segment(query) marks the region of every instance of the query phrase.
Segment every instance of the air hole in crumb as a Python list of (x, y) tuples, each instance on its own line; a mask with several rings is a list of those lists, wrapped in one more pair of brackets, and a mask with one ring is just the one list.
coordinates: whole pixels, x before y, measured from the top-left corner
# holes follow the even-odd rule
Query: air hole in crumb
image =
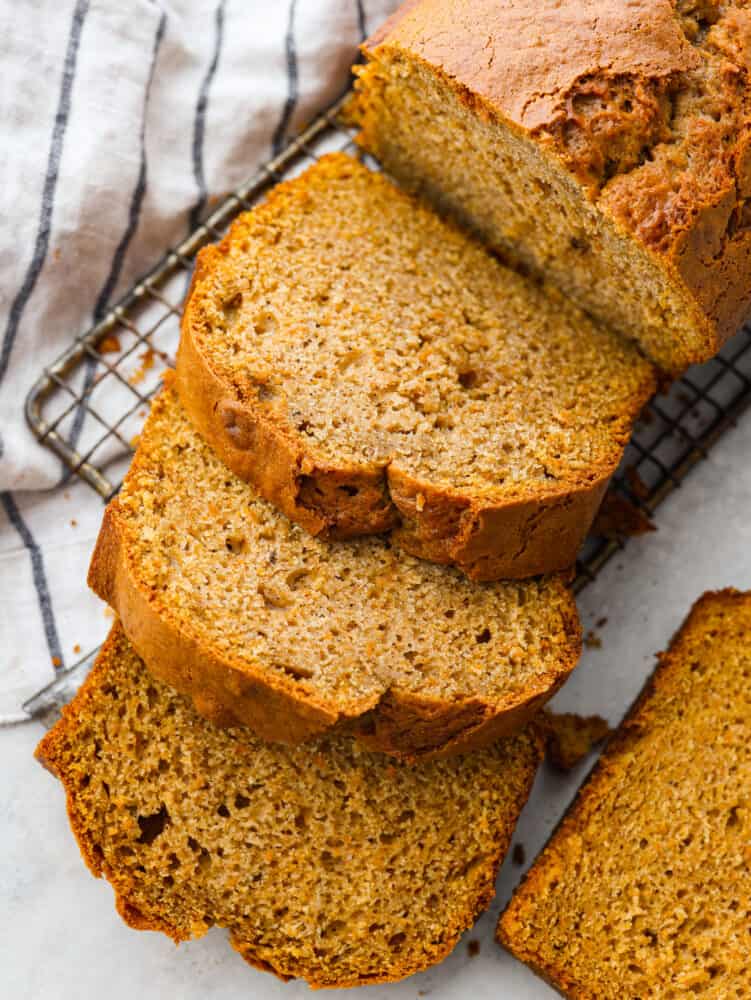
[(397, 932), (391, 936), (388, 940), (388, 946), (393, 949), (400, 948), (406, 939), (406, 934), (403, 932)]
[(240, 535), (230, 535), (225, 540), (225, 545), (228, 551), (234, 554), (239, 554), (245, 550), (246, 546), (246, 539)]
[(466, 389), (470, 389), (474, 387), (478, 384), (479, 378), (478, 373), (474, 370), (467, 370), (459, 373), (458, 378), (459, 384)]
[(165, 805), (162, 805), (160, 809), (155, 813), (145, 816), (138, 816), (137, 820), (141, 832), (137, 842), (144, 844), (149, 845), (162, 833), (170, 819), (168, 811)]
[(343, 484), (337, 488), (349, 496), (356, 496), (359, 492), (359, 488), (348, 484)]
[(298, 680), (304, 680), (314, 678), (314, 670), (305, 666), (297, 664), (282, 664), (282, 669), (290, 676)]
[(258, 385), (257, 394), (259, 401), (263, 402), (272, 400), (276, 396), (277, 392), (275, 387), (266, 383), (262, 383)]
[(229, 818), (230, 812), (228, 808), (225, 804), (221, 804), (217, 810), (217, 814), (225, 818)]
[(444, 616), (448, 619), (452, 619), (454, 618), (456, 613), (455, 609), (448, 609), (444, 612)]
[(278, 323), (274, 314), (269, 311), (262, 311), (255, 316), (253, 320), (253, 325), (255, 333), (262, 336), (268, 334), (274, 335), (278, 329)]
[(234, 804), (236, 809), (242, 809), (247, 808), (250, 804), (250, 799), (245, 796), (241, 794), (236, 794)]
[(478, 644), (485, 644), (489, 642), (491, 638), (491, 634), (490, 629), (486, 627), (475, 637)]

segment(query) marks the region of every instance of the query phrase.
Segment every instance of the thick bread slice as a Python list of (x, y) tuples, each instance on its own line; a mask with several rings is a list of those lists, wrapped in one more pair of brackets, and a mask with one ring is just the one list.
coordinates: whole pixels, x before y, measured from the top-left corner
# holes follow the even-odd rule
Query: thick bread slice
[(408, 0), (364, 46), (367, 64), (356, 68), (358, 95), (353, 111), (361, 126), (359, 141), (407, 188), (418, 192), (461, 221), (509, 259), (558, 286), (588, 312), (637, 342), (670, 375), (712, 356), (751, 314), (751, 44), (751, 10), (746, 0), (547, 0)]
[(563, 300), (507, 270), (482, 247), (349, 157), (338, 155), (325, 158), (300, 177), (277, 188), (266, 203), (239, 218), (221, 244), (201, 251), (184, 315), (176, 384), (189, 416), (225, 463), (291, 518), (316, 535), (341, 538), (396, 529), (405, 549), (428, 560), (457, 565), (474, 579), (518, 578), (571, 567), (631, 431), (632, 422), (656, 386), (651, 366), (636, 352)]
[(460, 752), (520, 728), (563, 682), (578, 660), (580, 631), (574, 600), (560, 578), (476, 585), (458, 573), (405, 555), (398, 558), (381, 538), (334, 543), (312, 538), (226, 469), (191, 425), (173, 389), (166, 388), (154, 404), (120, 495), (108, 507), (90, 569), (89, 585), (115, 608), (131, 641), (153, 673), (194, 698), (197, 709), (218, 722), (247, 724), (264, 739), (295, 743), (337, 725), (354, 725), (361, 739), (378, 749), (406, 758)]
[(751, 614), (751, 594), (728, 590), (705, 595), (698, 601), (638, 701), (625, 720), (547, 847), (542, 852), (498, 924), (498, 940), (568, 997), (580, 1000), (622, 1000), (627, 997), (677, 999), (698, 995), (709, 1000), (748, 996), (751, 979)]
[(234, 948), (250, 963), (286, 979), (300, 976), (316, 987), (347, 986), (400, 979), (442, 960), (493, 898), (496, 875), (541, 757), (541, 743), (533, 728), (477, 754), (412, 767), (398, 765), (342, 736), (291, 749), (262, 743), (243, 732), (218, 729), (196, 714), (191, 704), (167, 686), (151, 678), (116, 623), (90, 676), (61, 721), (42, 741), (36, 755), (65, 785), (71, 825), (90, 871), (113, 884), (121, 917), (134, 928), (161, 930), (178, 942), (202, 935), (212, 924), (228, 927)]

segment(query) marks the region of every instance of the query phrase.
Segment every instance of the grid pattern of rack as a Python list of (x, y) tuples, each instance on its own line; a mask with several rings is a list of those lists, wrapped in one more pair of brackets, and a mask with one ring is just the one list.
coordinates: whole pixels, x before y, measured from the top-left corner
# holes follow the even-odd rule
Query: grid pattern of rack
[[(274, 183), (295, 175), (324, 153), (335, 151), (357, 152), (351, 131), (339, 121), (346, 95), (315, 120), (279, 156), (262, 167), (249, 182), (227, 197), (189, 237), (163, 257), (159, 264), (124, 296), (102, 321), (74, 341), (70, 348), (42, 373), (29, 394), (26, 405), (26, 419), (39, 441), (56, 452), (70, 473), (79, 476), (106, 500), (117, 492), (150, 401), (158, 389), (163, 368), (172, 365), (179, 336), (180, 307), (188, 286), (196, 252), (205, 244), (220, 239), (237, 213), (253, 206)], [(649, 529), (654, 510), (677, 486), (751, 401), (751, 327), (746, 327), (729, 342), (718, 357), (686, 374), (668, 393), (654, 398), (638, 423), (612, 487), (597, 529), (581, 551), (574, 588), (578, 593), (634, 532)]]

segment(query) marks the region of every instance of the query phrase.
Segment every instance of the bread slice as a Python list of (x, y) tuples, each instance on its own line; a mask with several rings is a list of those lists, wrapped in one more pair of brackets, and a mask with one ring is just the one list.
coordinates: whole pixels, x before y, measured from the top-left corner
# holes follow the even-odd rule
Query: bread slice
[(61, 721), (41, 742), (36, 755), (65, 784), (71, 825), (90, 871), (111, 881), (121, 916), (132, 928), (164, 931), (177, 942), (200, 936), (212, 925), (228, 927), (233, 945), (248, 962), (284, 978), (304, 978), (313, 986), (348, 986), (400, 979), (442, 960), (493, 898), (496, 875), (541, 757), (541, 741), (533, 728), (479, 753), (414, 767), (400, 766), (340, 735), (293, 749), (263, 743), (235, 730), (221, 730), (201, 718), (181, 695), (151, 677), (116, 623), (89, 679)]
[(522, 727), (561, 684), (579, 659), (581, 636), (574, 598), (560, 579), (476, 585), (458, 573), (408, 556), (397, 557), (387, 542), (379, 538), (334, 544), (309, 537), (225, 468), (193, 428), (172, 388), (167, 387), (153, 405), (135, 458), (119, 496), (107, 508), (89, 573), (90, 586), (116, 609), (132, 642), (153, 673), (193, 697), (200, 712), (223, 724), (243, 723), (265, 739), (296, 743), (332, 727), (355, 727), (360, 738), (375, 748), (406, 758), (464, 751)]
[(361, 126), (360, 140), (405, 187), (419, 192), (462, 221), (513, 262), (545, 276), (592, 314), (639, 343), (668, 374), (711, 357), (751, 313), (751, 102), (749, 85), (751, 12), (745, 0), (634, 0), (604, 4), (599, 0), (559, 0), (540, 12), (540, 0), (409, 0), (364, 46), (368, 65), (357, 67), (359, 96), (353, 111)]
[(627, 997), (681, 998), (697, 996), (719, 1000), (747, 996), (751, 979), (751, 804), (751, 594), (728, 590), (703, 596), (660, 661), (656, 673), (604, 753), (601, 761), (501, 918), (497, 931), (501, 942), (566, 996), (580, 1000), (622, 1000)]
[(571, 567), (631, 431), (632, 422), (655, 387), (651, 367), (634, 351), (561, 300), (508, 271), (478, 245), (348, 156), (335, 154), (274, 191), (268, 202), (239, 218), (222, 244), (201, 251), (185, 312), (177, 368), (177, 386), (189, 416), (225, 463), (291, 518), (315, 535), (342, 538), (397, 528), (401, 546), (425, 559), (457, 565), (474, 579), (518, 578)]

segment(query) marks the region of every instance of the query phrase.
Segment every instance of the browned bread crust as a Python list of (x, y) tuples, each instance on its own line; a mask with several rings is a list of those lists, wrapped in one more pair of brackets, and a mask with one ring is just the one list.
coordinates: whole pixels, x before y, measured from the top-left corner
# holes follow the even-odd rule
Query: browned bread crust
[[(712, 356), (748, 317), (751, 306), (751, 229), (748, 202), (751, 191), (751, 102), (748, 76), (751, 65), (751, 11), (742, 0), (613, 0), (566, 0), (540, 4), (539, 0), (409, 0), (364, 45), (365, 53), (376, 60), (386, 51), (407, 57), (439, 77), (443, 85), (484, 121), (499, 122), (521, 138), (532, 140), (544, 158), (556, 163), (585, 196), (580, 215), (600, 211), (616, 233), (635, 242), (680, 295), (687, 340), (680, 348), (666, 346), (659, 363), (671, 373)], [(382, 136), (364, 108), (362, 141), (391, 167), (386, 127)], [(610, 280), (619, 278), (614, 261)]]
[(119, 626), (115, 624), (88, 679), (57, 725), (41, 740), (36, 756), (64, 784), (70, 823), (90, 873), (111, 882), (121, 918), (136, 930), (159, 930), (179, 942), (203, 935), (212, 924), (228, 928), (232, 945), (249, 964), (285, 979), (304, 978), (312, 987), (343, 987), (398, 980), (440, 962), (493, 899), (496, 875), (542, 756), (542, 741), (535, 728), (476, 755), (410, 768), (356, 747), (342, 735), (290, 750), (219, 729), (202, 719), (182, 697), (149, 676)]
[[(198, 614), (231, 614), (219, 603), (208, 606), (197, 594), (164, 590), (164, 578), (181, 549), (179, 544), (161, 556), (160, 546), (167, 535), (188, 538), (193, 526), (184, 519), (174, 530), (168, 515), (161, 515), (143, 529), (131, 514), (149, 504), (157, 511), (193, 477), (202, 487), (192, 513), (214, 520), (229, 516), (228, 504), (215, 494), (206, 495), (209, 470), (222, 483), (228, 475), (243, 499), (235, 505), (244, 519), (257, 508), (284, 532), (287, 522), (246, 485), (233, 479), (188, 423), (174, 391), (168, 386), (154, 404), (120, 497), (108, 505), (89, 571), (89, 586), (118, 612), (126, 633), (154, 675), (192, 697), (199, 712), (221, 725), (243, 724), (265, 739), (295, 744), (334, 727), (351, 729), (370, 747), (407, 760), (452, 755), (479, 747), (520, 729), (557, 690), (577, 663), (582, 636), (574, 599), (561, 580), (489, 585), (481, 592), (457, 575), (456, 601), (475, 599), (485, 611), (477, 632), (487, 620), (501, 640), (504, 635), (500, 611), (505, 587), (515, 605), (517, 588), (540, 610), (540, 621), (522, 611), (522, 625), (505, 638), (506, 645), (524, 641), (523, 630), (541, 630), (541, 643), (534, 662), (505, 667), (502, 652), (496, 665), (508, 679), (493, 695), (478, 693), (470, 672), (451, 694), (424, 693), (399, 683), (398, 672), (405, 651), (390, 649), (392, 683), (370, 679), (362, 694), (355, 678), (335, 692), (318, 688), (312, 671), (277, 667), (286, 656), (285, 607), (267, 608), (257, 595), (250, 574), (264, 569), (266, 552), (256, 554), (253, 535), (236, 558), (236, 588), (230, 608), (243, 607), (246, 600), (256, 600), (253, 612), (259, 629), (280, 633), (263, 654), (254, 655), (238, 643), (219, 645), (216, 632), (203, 627)], [(384, 545), (375, 540), (337, 547), (343, 561), (341, 572), (365, 581), (372, 558), (361, 546), (373, 546), (377, 557)], [(424, 593), (443, 585), (443, 570), (412, 559), (415, 580), (396, 590), (396, 600), (408, 599), (408, 587), (418, 584)], [(356, 622), (330, 620), (331, 627), (380, 637), (377, 608), (368, 609), (365, 590)], [(216, 593), (227, 584), (218, 561), (202, 551), (210, 590)], [(479, 662), (495, 647), (472, 635), (453, 638), (460, 651), (473, 645)], [(315, 665), (322, 652), (315, 639), (304, 636), (294, 641), (301, 644), (301, 663)], [(185, 482), (171, 483), (174, 470), (159, 453), (173, 440), (176, 447), (174, 462), (184, 465)], [(303, 591), (304, 615), (331, 613), (313, 590)], [(369, 672), (341, 645), (342, 671), (354, 672), (363, 684)], [(290, 525), (322, 562), (328, 559), (329, 543), (309, 539)], [(446, 654), (438, 630), (434, 648), (426, 651), (428, 658), (439, 659)], [(390, 579), (407, 571), (406, 556), (387, 571)], [(407, 624), (414, 633), (434, 629), (432, 622)], [(303, 562), (303, 544), (292, 543), (283, 552), (297, 552)], [(514, 676), (519, 668), (530, 672), (523, 683)], [(436, 597), (434, 614), (443, 617), (441, 602)], [(280, 551), (276, 569), (291, 556)], [(156, 577), (146, 564), (158, 559)], [(493, 593), (497, 588), (501, 601), (496, 605)], [(153, 529), (153, 542), (142, 536)]]
[(570, 1000), (620, 1000), (623, 996), (704, 995), (718, 999), (742, 994), (748, 984), (751, 950), (748, 940), (748, 847), (744, 849), (749, 771), (747, 747), (751, 721), (747, 679), (751, 670), (751, 593), (729, 589), (704, 594), (695, 605), (654, 672), (498, 922), (497, 940)]
[[(365, 188), (372, 188), (372, 198), (402, 205), (401, 212), (426, 231), (426, 239), (469, 242), (452, 228), (439, 229), (429, 213), (348, 157), (331, 155), (300, 177), (276, 188), (269, 200), (238, 220), (221, 243), (201, 250), (184, 312), (177, 364), (177, 389), (192, 421), (224, 463), (305, 530), (324, 538), (340, 539), (392, 530), (405, 551), (434, 562), (455, 565), (476, 581), (519, 578), (570, 568), (594, 518), (639, 411), (655, 389), (654, 375), (647, 363), (614, 347), (607, 337), (592, 337), (590, 320), (574, 312), (567, 321), (581, 326), (582, 353), (600, 351), (613, 359), (606, 376), (617, 404), (599, 405), (600, 431), (609, 435), (607, 455), (602, 448), (586, 468), (550, 447), (550, 477), (535, 480), (521, 475), (513, 491), (490, 489), (483, 481), (467, 481), (471, 469), (457, 469), (464, 479), (415, 472), (411, 458), (370, 458), (361, 451), (354, 459), (311, 439), (293, 417), (298, 399), (268, 400), (270, 393), (287, 396), (277, 372), (264, 373), (262, 387), (245, 384), (245, 373), (227, 374), (214, 357), (218, 325), (223, 322), (222, 301), (243, 299), (242, 247), (280, 229), (308, 198), (317, 197), (317, 208), (334, 211), (326, 202), (326, 187), (351, 188), (353, 204), (361, 200)], [(552, 303), (531, 284), (527, 291), (528, 312), (549, 311), (551, 324), (570, 307), (554, 299)], [(498, 283), (509, 282), (509, 296), (523, 294), (524, 284), (477, 249), (482, 264), (496, 268)], [(397, 279), (408, 258), (396, 256), (392, 263)], [(370, 238), (375, 249), (379, 242), (377, 220)], [(576, 365), (566, 353), (573, 381), (577, 379)], [(592, 389), (585, 384), (571, 387), (574, 394)], [(591, 428), (581, 428), (582, 439), (591, 435)], [(266, 253), (275, 252), (272, 236)], [(334, 393), (327, 406), (337, 406)]]

